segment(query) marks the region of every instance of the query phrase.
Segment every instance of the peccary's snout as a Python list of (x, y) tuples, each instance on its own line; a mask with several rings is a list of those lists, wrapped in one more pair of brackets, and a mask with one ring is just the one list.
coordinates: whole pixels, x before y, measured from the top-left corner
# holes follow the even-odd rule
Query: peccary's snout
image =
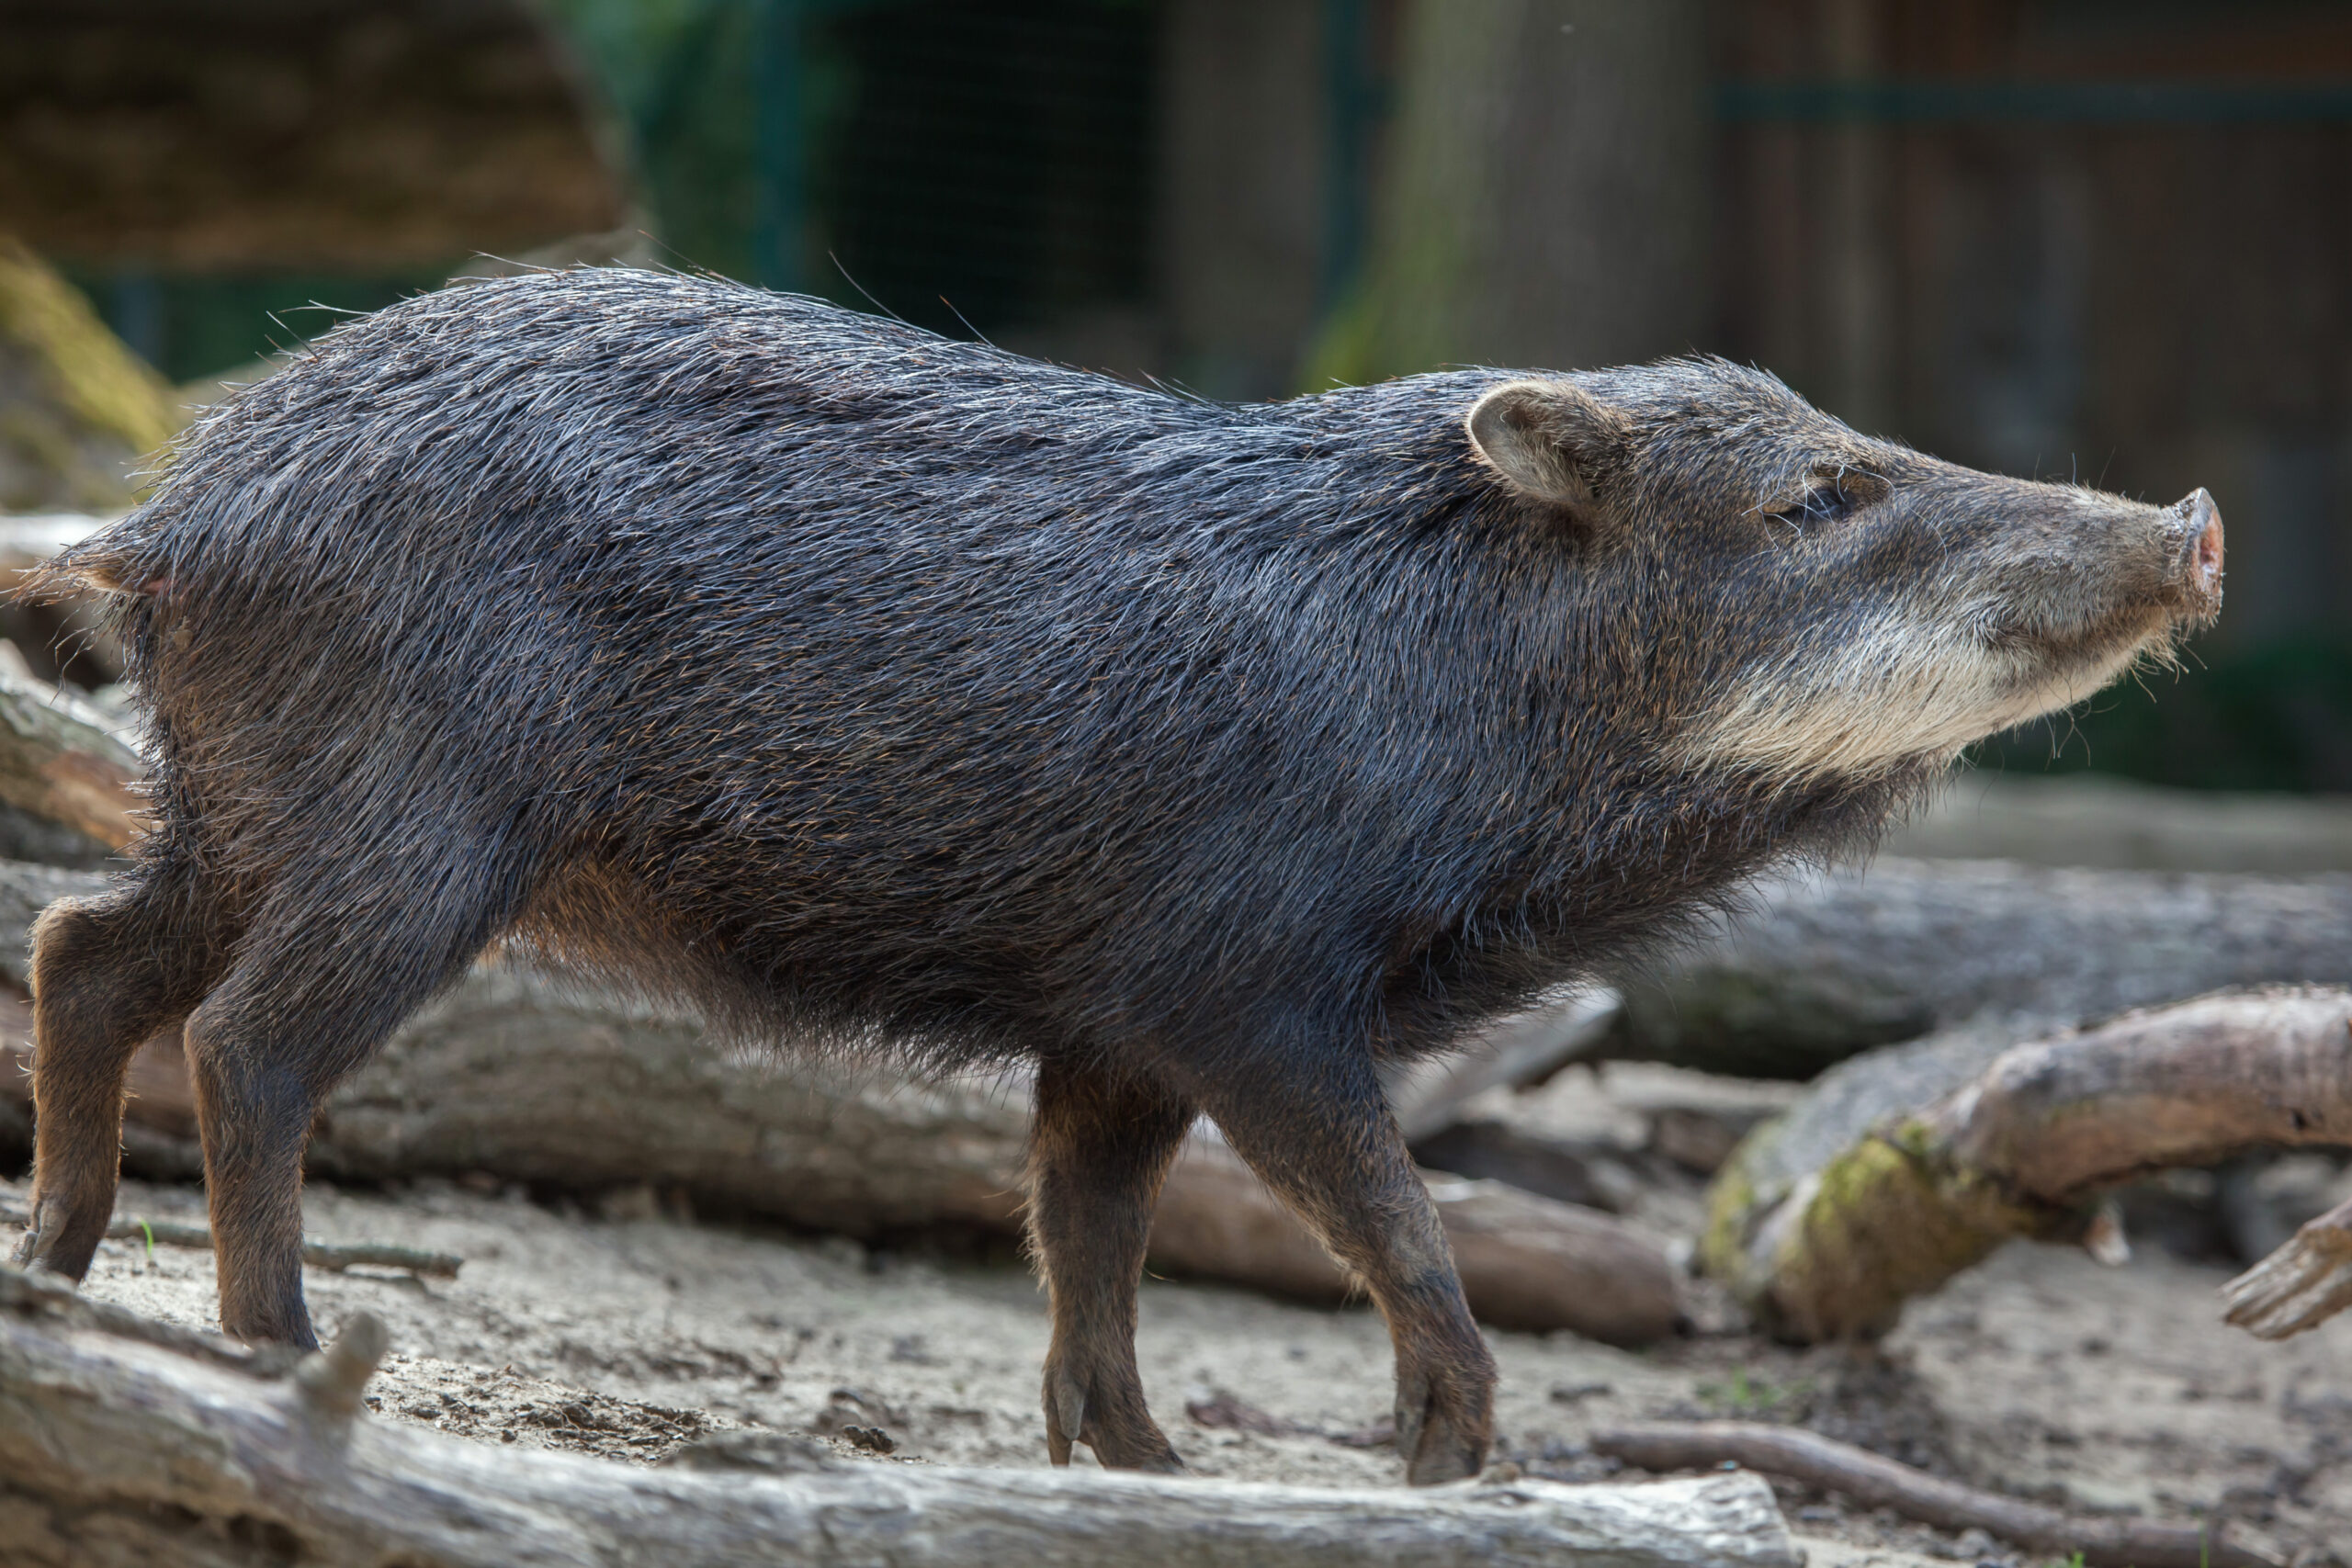
[(2221, 604), (2224, 546), (2223, 527), (2217, 506), (2208, 491), (2200, 487), (2168, 510), (2167, 516), (2177, 546), (2167, 581), (2183, 615), (2202, 619), (2217, 614)]

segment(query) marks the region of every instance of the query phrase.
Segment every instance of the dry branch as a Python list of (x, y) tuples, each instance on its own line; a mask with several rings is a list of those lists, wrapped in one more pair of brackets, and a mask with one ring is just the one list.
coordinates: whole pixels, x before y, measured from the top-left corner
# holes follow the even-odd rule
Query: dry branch
[(2266, 1339), (2282, 1339), (2314, 1326), (2352, 1305), (2352, 1200), (2306, 1223), (2285, 1245), (2223, 1287), (2226, 1321)]
[(285, 1359), (197, 1349), (169, 1329), (152, 1333), (36, 1277), (0, 1268), (0, 1519), (14, 1563), (103, 1568), (163, 1562), (205, 1566), (297, 1561), (324, 1568), (397, 1562), (413, 1568), (508, 1568), (514, 1564), (793, 1564), (1056, 1568), (1246, 1562), (1262, 1565), (1562, 1564), (1598, 1568), (1795, 1568), (1801, 1560), (1767, 1484), (1755, 1475), (1587, 1488), (1525, 1480), (1418, 1491), (1318, 1489), (1072, 1470), (1017, 1472), (832, 1461), (781, 1441), (773, 1472), (639, 1467), (553, 1452), (496, 1448), (374, 1417), (360, 1407), (364, 1382), (386, 1348), (381, 1324), (363, 1313), (334, 1345), (285, 1372)]
[[(391, 1269), (427, 1278), (455, 1278), (465, 1260), (453, 1254), (381, 1243), (336, 1243), (307, 1237), (301, 1250), (305, 1264), (339, 1272), (356, 1267)], [(105, 1233), (109, 1239), (143, 1240), (149, 1244), (209, 1249), (213, 1243), (209, 1224), (156, 1218), (133, 1217), (112, 1220)], [(20, 1224), (29, 1224), (29, 1213), (18, 1205), (0, 1203), (0, 1223)]]
[(2278, 1568), (2274, 1562), (2203, 1528), (2158, 1525), (2132, 1519), (2073, 1517), (2057, 1509), (1943, 1480), (1861, 1449), (1801, 1428), (1756, 1423), (1702, 1422), (1652, 1425), (1596, 1432), (1589, 1440), (1592, 1450), (1656, 1472), (1714, 1469), (1728, 1462), (1843, 1495), (1866, 1508), (1882, 1507), (1952, 1532), (1976, 1529), (2030, 1551), (2064, 1555), (2078, 1552), (2091, 1568)]
[[(316, 1174), (358, 1180), (474, 1173), (579, 1190), (649, 1183), (679, 1189), (706, 1209), (773, 1216), (816, 1230), (870, 1235), (936, 1225), (1018, 1228), (1028, 1124), (1026, 1084), (1016, 1078), (910, 1084), (888, 1076), (749, 1059), (719, 1050), (693, 1022), (512, 970), (482, 970), (412, 1021), (375, 1061), (335, 1092), (316, 1125), (309, 1166)], [(1472, 1311), (1495, 1325), (1539, 1331), (1561, 1328), (1621, 1344), (1643, 1344), (1673, 1333), (1681, 1317), (1675, 1271), (1659, 1246), (1611, 1217), (1501, 1186), (1434, 1175), (1429, 1179), (1459, 1261)], [(1152, 1236), (1151, 1261), (1159, 1271), (1227, 1280), (1310, 1300), (1339, 1301), (1351, 1288), (1337, 1263), (1219, 1141), (1196, 1135), (1164, 1190)], [(149, 1044), (134, 1062), (126, 1142), (134, 1170), (176, 1178), (199, 1168), (190, 1091), (175, 1042)], [(0, 1001), (0, 1111), (26, 1096), (24, 1010)], [(89, 875), (0, 865), (0, 919), (12, 877), (50, 897), (88, 889)]]
[[(2013, 1047), (1946, 1093), (1930, 1050), (1905, 1046), (1831, 1074), (1787, 1120), (1758, 1131), (1716, 1179), (1702, 1260), (1777, 1333), (1807, 1341), (1874, 1334), (1892, 1326), (1906, 1297), (1932, 1288), (2015, 1235), (2053, 1234), (2100, 1190), (2155, 1168), (2210, 1165), (2253, 1147), (2352, 1142), (2352, 992), (2331, 989), (2233, 991), (2117, 1019), (2097, 1029)], [(1967, 1056), (1946, 1041), (1945, 1062)]]

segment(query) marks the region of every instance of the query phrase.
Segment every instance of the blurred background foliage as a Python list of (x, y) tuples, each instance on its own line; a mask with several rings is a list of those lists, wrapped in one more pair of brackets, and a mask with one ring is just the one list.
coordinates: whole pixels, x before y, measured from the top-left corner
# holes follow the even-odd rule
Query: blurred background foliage
[(1582, 367), (1702, 349), (1763, 364), (1852, 423), (1980, 467), (2091, 481), (2164, 502), (2206, 484), (2231, 525), (2229, 611), (2184, 663), (1981, 750), (1980, 761), (2015, 771), (2094, 767), (2177, 784), (2305, 790), (2352, 785), (2352, 7), (2314, 0), (0, 0), (0, 213), (80, 288), (119, 336), (173, 383), (241, 375), (269, 350), (456, 274), (523, 263), (623, 260), (709, 270), (1216, 397), (1260, 398), (1466, 361)]

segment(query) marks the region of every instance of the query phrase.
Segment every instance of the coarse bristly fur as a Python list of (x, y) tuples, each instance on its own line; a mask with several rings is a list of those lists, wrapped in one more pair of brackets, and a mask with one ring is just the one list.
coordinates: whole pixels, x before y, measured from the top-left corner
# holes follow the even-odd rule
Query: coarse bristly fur
[[(1172, 1463), (1119, 1360), (1151, 1192), (1184, 1125), (1204, 1110), (1368, 1281), (1399, 1337), (1400, 1445), (1417, 1480), (1459, 1473), (1485, 1450), (1479, 1358), (1433, 1224), (1408, 1215), (1369, 1065), (1439, 1050), (1472, 1023), (1669, 930), (1770, 859), (1867, 839), (1973, 738), (2081, 696), (2217, 603), (2220, 525), (2202, 492), (2172, 509), (1973, 473), (1852, 433), (1761, 373), (1705, 358), (1555, 378), (1468, 369), (1248, 407), (1205, 402), (958, 342), (819, 302), (695, 277), (605, 269), (502, 279), (422, 297), (345, 326), (196, 426), (147, 505), (53, 563), (43, 583), (110, 589), (155, 748), (156, 823), (117, 895), (48, 918), (36, 961), (44, 1101), (34, 1255), (79, 1273), (103, 1101), (124, 1034), (186, 1020), (221, 1232), (224, 1323), (254, 1337), (310, 1337), (277, 1257), (307, 1111), (413, 1010), (496, 942), (692, 1004), (735, 1033), (903, 1055), (931, 1067), (1019, 1056), (1040, 1064), (1039, 1246), (1057, 1303), (1048, 1441), (1091, 1441), (1106, 1462)], [(1109, 1240), (1053, 1214), (1056, 1183), (1121, 1215)], [(251, 1290), (228, 1266), (251, 1235)]]

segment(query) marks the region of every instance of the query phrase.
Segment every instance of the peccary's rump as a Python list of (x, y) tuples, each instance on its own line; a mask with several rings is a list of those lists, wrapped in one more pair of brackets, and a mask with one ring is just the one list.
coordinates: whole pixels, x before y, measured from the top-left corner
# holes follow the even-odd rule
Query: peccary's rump
[[(1853, 435), (1761, 374), (1701, 360), (1546, 382), (1575, 406), (1513, 408), (1483, 441), (1464, 415), (1511, 376), (1464, 370), (1250, 407), (1213, 403), (948, 340), (814, 301), (671, 275), (587, 270), (431, 294), (348, 326), (198, 426), (153, 502), (60, 569), (121, 590), (136, 689), (153, 705), (163, 801), (148, 858), (192, 856), (215, 876), (229, 949), (269, 903), (311, 911), (322, 945), (458, 879), (491, 888), (439, 942), (510, 941), (702, 1005), (740, 1028), (878, 1043), (944, 1058), (1068, 1047), (1207, 1055), (1344, 1038), (1403, 1055), (1583, 969), (1724, 890), (1767, 856), (1866, 834), (1977, 733), (2085, 693), (2178, 618), (2127, 524), (2172, 516), (2073, 490), (1989, 479)], [(2000, 616), (2069, 574), (2114, 579), (2137, 615), (2065, 627), (2081, 643), (1921, 728), (1915, 707), (1976, 676), (1954, 644), (2022, 639)], [(1517, 469), (1500, 445), (1533, 431), (1558, 471)], [(1829, 716), (1777, 714), (1828, 678)]]

